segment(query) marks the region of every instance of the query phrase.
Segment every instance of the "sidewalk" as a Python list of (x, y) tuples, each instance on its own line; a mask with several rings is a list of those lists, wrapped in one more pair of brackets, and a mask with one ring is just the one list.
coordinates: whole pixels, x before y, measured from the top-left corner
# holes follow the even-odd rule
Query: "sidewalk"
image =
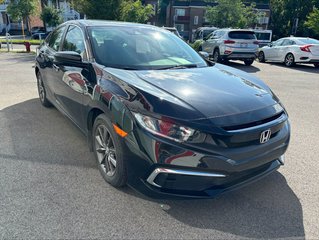
[[(25, 51), (26, 49), (24, 45), (22, 44), (12, 44), (12, 48), (11, 49), (11, 44), (8, 46), (10, 47), (10, 51)], [(7, 44), (2, 43), (1, 46), (1, 50), (3, 51), (7, 50)], [(37, 45), (31, 45), (31, 51), (36, 51), (36, 48), (39, 46)]]

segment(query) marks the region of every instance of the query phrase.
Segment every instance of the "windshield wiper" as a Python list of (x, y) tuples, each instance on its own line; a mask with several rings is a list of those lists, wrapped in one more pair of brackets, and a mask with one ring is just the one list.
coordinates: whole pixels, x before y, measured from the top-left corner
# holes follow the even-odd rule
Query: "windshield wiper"
[(197, 64), (182, 64), (180, 65), (166, 66), (167, 67), (156, 68), (156, 70), (160, 70), (173, 69), (180, 69), (193, 68), (197, 68)]

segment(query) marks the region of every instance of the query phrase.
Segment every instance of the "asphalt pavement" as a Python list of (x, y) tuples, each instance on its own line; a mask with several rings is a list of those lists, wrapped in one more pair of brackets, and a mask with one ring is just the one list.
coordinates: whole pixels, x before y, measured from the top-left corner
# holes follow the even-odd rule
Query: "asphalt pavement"
[(292, 127), (291, 143), (286, 155), (286, 165), (262, 180), (243, 188), (211, 200), (155, 200), (147, 198), (127, 187), (120, 190), (116, 189), (105, 183), (96, 166), (93, 154), (89, 152), (86, 139), (74, 125), (54, 108), (48, 109), (42, 107), (37, 97), (36, 81), (33, 66), (34, 55), (0, 53), (0, 239), (22, 238), (27, 239), (77, 239), (81, 238), (154, 239), (239, 239), (247, 238), (288, 239), (319, 239), (319, 123), (318, 119), (319, 103), (319, 70), (311, 66), (300, 66), (290, 69), (278, 64), (261, 64), (256, 62), (249, 68), (238, 62), (229, 64), (259, 77), (267, 83), (279, 97), (285, 105), (289, 114)]

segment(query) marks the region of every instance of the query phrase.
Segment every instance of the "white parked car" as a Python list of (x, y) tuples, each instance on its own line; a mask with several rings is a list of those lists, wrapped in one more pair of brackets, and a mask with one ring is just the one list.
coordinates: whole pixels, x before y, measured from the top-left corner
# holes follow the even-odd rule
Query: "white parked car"
[(288, 68), (296, 64), (294, 63), (303, 63), (314, 64), (315, 67), (319, 68), (319, 41), (315, 39), (310, 38), (296, 37), (289, 37), (285, 38), (282, 38), (268, 45), (261, 48), (258, 55), (259, 62), (271, 61), (272, 62), (283, 62)]
[(254, 31), (250, 30), (238, 29), (220, 29), (216, 30), (205, 38), (200, 50), (208, 53), (212, 57), (215, 62), (222, 62), (230, 60), (240, 60), (244, 61), (245, 65), (249, 66), (253, 63), (257, 56), (259, 46)]

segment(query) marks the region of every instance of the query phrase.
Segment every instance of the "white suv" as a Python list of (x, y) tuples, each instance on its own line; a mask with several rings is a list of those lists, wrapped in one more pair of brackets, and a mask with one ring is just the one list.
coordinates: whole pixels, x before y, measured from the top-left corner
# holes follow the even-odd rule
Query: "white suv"
[(215, 31), (211, 34), (207, 36), (202, 45), (201, 50), (208, 53), (212, 57), (215, 62), (220, 62), (230, 60), (240, 60), (244, 61), (245, 65), (251, 65), (257, 57), (258, 51), (258, 42), (256, 37), (254, 31), (249, 30), (231, 29), (220, 29)]

